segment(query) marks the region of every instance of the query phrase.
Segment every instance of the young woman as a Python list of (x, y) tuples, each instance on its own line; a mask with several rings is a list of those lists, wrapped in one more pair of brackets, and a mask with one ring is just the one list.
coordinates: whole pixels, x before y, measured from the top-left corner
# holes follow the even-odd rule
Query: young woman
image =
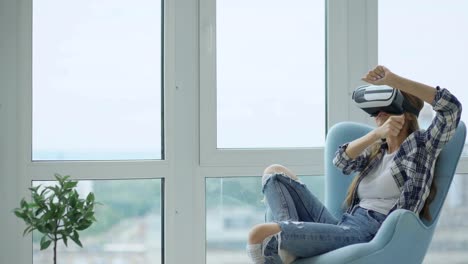
[(400, 77), (383, 66), (378, 66), (366, 74), (363, 80), (373, 85), (387, 85), (399, 90), (410, 104), (420, 112), (425, 102), (431, 104), (436, 115), (428, 129), (420, 131), (416, 114), (407, 112), (401, 115), (393, 115), (382, 111), (375, 116), (376, 128), (364, 136), (339, 147), (333, 164), (347, 174), (359, 172), (350, 186), (346, 200), (347, 209), (341, 219), (337, 219), (329, 213), (322, 203), (300, 182), (295, 174), (282, 165), (271, 165), (265, 170), (262, 182), (266, 203), (272, 213), (275, 222), (262, 224), (253, 227), (249, 235), (247, 248), (248, 254), (253, 263), (290, 263), (298, 257), (310, 257), (352, 244), (367, 242), (373, 238), (387, 215), (396, 209), (403, 208), (414, 212), (424, 218), (430, 218), (428, 207), (435, 192), (435, 185), (432, 185), (434, 166), (437, 157), (443, 147), (453, 137), (459, 122), (462, 108), (460, 102), (446, 89), (436, 88)]

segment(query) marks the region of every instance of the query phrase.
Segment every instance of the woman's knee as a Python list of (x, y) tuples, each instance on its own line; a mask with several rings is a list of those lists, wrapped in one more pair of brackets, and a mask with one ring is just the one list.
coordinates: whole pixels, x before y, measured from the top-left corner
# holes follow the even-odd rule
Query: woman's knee
[(298, 179), (296, 175), (290, 170), (286, 167), (282, 165), (278, 164), (272, 164), (265, 169), (263, 175), (267, 175), (283, 173), (284, 174), (290, 178), (297, 180)]
[(273, 174), (282, 173), (286, 173), (288, 169), (285, 167), (279, 164), (272, 164), (265, 169), (263, 174)]

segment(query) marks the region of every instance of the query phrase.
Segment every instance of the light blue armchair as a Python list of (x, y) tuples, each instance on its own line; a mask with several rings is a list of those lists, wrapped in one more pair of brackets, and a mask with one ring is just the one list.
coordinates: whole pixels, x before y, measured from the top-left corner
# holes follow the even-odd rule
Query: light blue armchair
[[(372, 241), (365, 243), (356, 244), (341, 248), (318, 256), (296, 260), (293, 264), (372, 264), (377, 263), (381, 264), (390, 263), (422, 263), (427, 250), (429, 246), (445, 199), (452, 180), (464, 145), (466, 134), (466, 126), (461, 121), (454, 137), (443, 149), (436, 163), (434, 180), (437, 185), (437, 194), (435, 200), (431, 203), (430, 210), (433, 220), (431, 221), (422, 220), (411, 211), (400, 209), (396, 210), (389, 215)], [(349, 185), (354, 175), (345, 176), (333, 166), (332, 160), (339, 145), (348, 142), (365, 134), (373, 128), (368, 126), (349, 122), (344, 122), (333, 126), (328, 133), (325, 150), (325, 202), (326, 206), (337, 218), (341, 218), (343, 212), (342, 205)]]

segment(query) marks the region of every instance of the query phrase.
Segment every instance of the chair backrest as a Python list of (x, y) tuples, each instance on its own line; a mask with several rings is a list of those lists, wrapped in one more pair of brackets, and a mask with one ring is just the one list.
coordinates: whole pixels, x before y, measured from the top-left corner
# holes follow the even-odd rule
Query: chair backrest
[[(339, 145), (353, 140), (364, 135), (374, 128), (354, 122), (343, 122), (335, 125), (330, 129), (327, 135), (325, 150), (325, 204), (331, 213), (340, 218), (344, 208), (343, 204), (347, 191), (348, 187), (355, 175), (344, 175), (335, 167), (332, 162)], [(426, 225), (430, 225), (437, 219), (453, 178), (457, 165), (465, 143), (466, 133), (466, 126), (461, 120), (454, 137), (444, 147), (439, 156), (435, 166), (434, 182), (437, 186), (437, 194), (430, 206), (430, 212), (432, 216), (432, 221), (422, 220)]]
[(438, 218), (442, 207), (448, 192), (456, 170), (456, 168), (463, 150), (465, 144), (466, 134), (466, 125), (461, 121), (454, 136), (446, 145), (440, 153), (436, 162), (434, 174), (434, 182), (437, 188), (437, 193), (434, 200), (429, 207), (432, 217), (431, 222), (424, 219), (421, 220), (427, 225), (431, 225)]

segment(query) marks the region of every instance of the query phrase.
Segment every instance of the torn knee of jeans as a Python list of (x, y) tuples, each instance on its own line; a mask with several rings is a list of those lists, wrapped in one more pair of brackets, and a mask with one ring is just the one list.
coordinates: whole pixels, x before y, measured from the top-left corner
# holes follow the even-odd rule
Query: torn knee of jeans
[(289, 176), (283, 172), (276, 172), (274, 173), (264, 174), (262, 178), (262, 190), (269, 181), (271, 179), (275, 177), (283, 177), (291, 181), (292, 181), (302, 184), (300, 185), (304, 185), (305, 184), (301, 182), (297, 176)]
[(276, 177), (279, 176), (288, 177), (283, 173), (275, 173), (273, 174), (264, 174), (262, 178), (262, 190), (263, 190), (265, 186), (270, 180), (271, 179), (276, 176)]

